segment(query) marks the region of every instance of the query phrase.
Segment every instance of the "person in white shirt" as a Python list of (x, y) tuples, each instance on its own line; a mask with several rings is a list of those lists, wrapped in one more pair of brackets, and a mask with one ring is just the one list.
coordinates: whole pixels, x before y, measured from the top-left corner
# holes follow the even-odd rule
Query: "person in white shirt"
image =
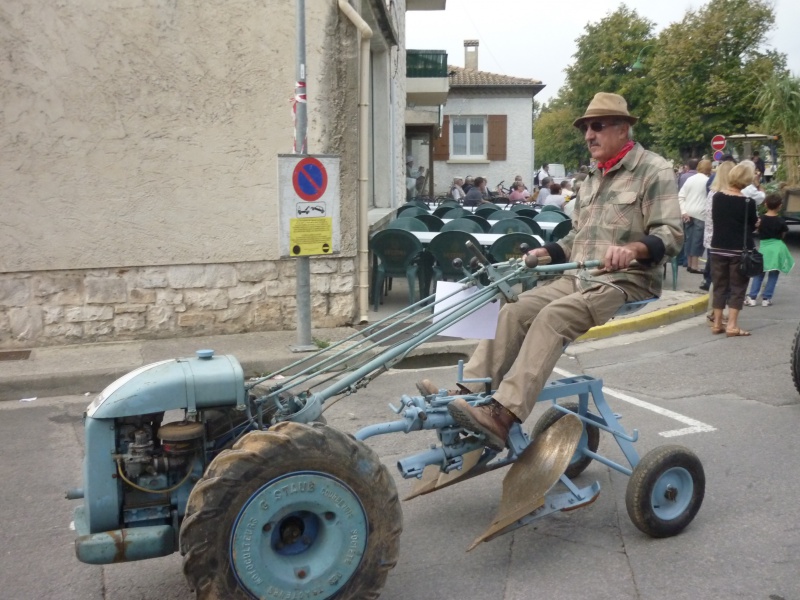
[(687, 271), (691, 273), (703, 273), (699, 268), (699, 260), (704, 251), (703, 244), (703, 237), (705, 226), (706, 184), (711, 171), (711, 162), (707, 160), (700, 160), (696, 167), (697, 173), (689, 177), (679, 191), (679, 200), (684, 228), (684, 249), (687, 259)]
[(540, 189), (545, 187), (547, 184), (544, 183), (545, 178), (549, 178), (549, 164), (543, 164), (536, 177), (537, 178)]
[(567, 199), (561, 194), (561, 185), (557, 183), (551, 183), (549, 189), (550, 192), (543, 203), (544, 206), (550, 205), (555, 206), (560, 210), (563, 210)]
[(453, 199), (457, 201), (461, 202), (466, 195), (462, 187), (464, 181), (460, 178), (454, 178), (452, 186), (450, 192)]

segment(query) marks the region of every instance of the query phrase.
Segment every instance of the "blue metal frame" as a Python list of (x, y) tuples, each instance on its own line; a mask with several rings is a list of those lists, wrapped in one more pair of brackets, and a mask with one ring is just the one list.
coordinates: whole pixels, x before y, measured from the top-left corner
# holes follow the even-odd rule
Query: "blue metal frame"
[[(71, 497), (85, 499), (75, 512), (75, 523), (79, 536), (75, 546), (81, 561), (99, 564), (159, 556), (175, 551), (179, 523), (185, 511), (186, 499), (193, 483), (189, 481), (164, 495), (164, 503), (151, 511), (133, 514), (122, 510), (123, 489), (113, 455), (117, 450), (116, 419), (183, 409), (188, 417), (205, 408), (237, 408), (247, 414), (248, 423), (225, 437), (240, 436), (254, 429), (265, 429), (280, 420), (311, 422), (320, 416), (324, 402), (338, 395), (353, 393), (406, 357), (409, 352), (492, 300), (516, 301), (515, 284), (531, 288), (539, 277), (574, 269), (585, 270), (600, 267), (600, 261), (527, 267), (520, 258), (492, 265), (474, 248), (481, 265), (473, 273), (465, 270), (460, 289), (476, 287), (477, 291), (433, 318), (436, 297), (431, 295), (349, 337), (266, 376), (245, 383), (241, 366), (233, 356), (214, 356), (212, 351), (199, 351), (197, 358), (162, 361), (133, 371), (108, 386), (89, 407), (85, 421), (86, 445), (82, 490), (75, 490)], [(364, 428), (357, 433), (357, 440), (400, 431), (436, 430), (440, 442), (438, 446), (397, 461), (402, 477), (420, 477), (426, 466), (437, 465), (444, 474), (463, 468), (463, 455), (482, 449), (479, 461), (470, 473), (486, 472), (513, 463), (531, 441), (519, 425), (511, 427), (508, 452), (503, 454), (484, 447), (480, 437), (463, 435), (446, 410), (451, 399), (444, 391), (432, 396), (402, 396), (398, 407), (391, 406), (401, 419)], [(579, 396), (578, 418), (614, 435), (632, 469), (592, 452), (582, 443), (578, 451), (629, 476), (639, 459), (632, 445), (638, 434), (627, 435), (603, 398), (601, 382), (588, 376), (550, 382), (536, 401), (546, 401), (574, 395)], [(571, 508), (593, 501), (600, 484), (579, 489), (562, 476), (567, 492), (548, 496), (540, 514)], [(199, 476), (217, 450), (214, 439), (203, 457), (189, 468)], [(486, 393), (465, 396), (473, 404), (488, 402), (491, 396)], [(262, 382), (272, 386), (248, 403), (247, 399)], [(119, 556), (118, 541), (125, 540), (125, 553)], [(589, 412), (589, 395), (593, 400), (598, 413)], [(165, 477), (153, 490), (168, 484)], [(454, 293), (438, 302), (451, 302)], [(463, 377), (463, 365), (459, 366), (459, 377)]]

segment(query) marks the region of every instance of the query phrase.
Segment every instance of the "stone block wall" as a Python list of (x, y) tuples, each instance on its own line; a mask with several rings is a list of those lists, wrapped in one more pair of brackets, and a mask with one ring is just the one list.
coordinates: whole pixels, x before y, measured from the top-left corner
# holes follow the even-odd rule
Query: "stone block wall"
[[(116, 268), (0, 274), (0, 350), (66, 344), (292, 329), (296, 327), (296, 293), (295, 260), (219, 264)], [(337, 327), (353, 322), (355, 274), (353, 258), (311, 259), (311, 294), (312, 326), (316, 328)]]

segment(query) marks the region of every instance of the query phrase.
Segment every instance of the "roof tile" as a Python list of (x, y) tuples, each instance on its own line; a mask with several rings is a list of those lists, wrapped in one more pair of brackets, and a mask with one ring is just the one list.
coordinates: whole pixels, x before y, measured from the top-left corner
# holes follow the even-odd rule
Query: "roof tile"
[(451, 87), (464, 86), (472, 87), (477, 86), (541, 86), (542, 82), (534, 79), (520, 78), (450, 65), (448, 65), (449, 82)]

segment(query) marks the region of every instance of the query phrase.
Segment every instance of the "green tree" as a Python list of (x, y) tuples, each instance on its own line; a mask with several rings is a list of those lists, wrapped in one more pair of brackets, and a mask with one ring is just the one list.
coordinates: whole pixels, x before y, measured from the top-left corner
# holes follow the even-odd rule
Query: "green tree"
[(783, 166), (787, 182), (791, 186), (800, 186), (800, 169), (798, 165), (800, 154), (800, 78), (790, 76), (786, 73), (777, 73), (764, 83), (756, 98), (756, 106), (762, 116), (762, 124), (770, 134), (779, 134), (785, 151), (783, 161)]
[(565, 103), (581, 114), (597, 92), (611, 92), (620, 94), (626, 98), (631, 113), (642, 118), (636, 128), (636, 139), (649, 148), (653, 140), (648, 119), (655, 82), (650, 78), (642, 76), (631, 68), (637, 57), (641, 55), (646, 61), (655, 49), (646, 47), (656, 43), (653, 33), (654, 23), (642, 17), (622, 3), (619, 8), (595, 24), (587, 25), (585, 34), (578, 38), (576, 51), (574, 55), (575, 62), (566, 69), (567, 78), (563, 96)]
[(582, 136), (578, 130), (572, 126), (573, 121), (579, 116), (577, 112), (562, 103), (557, 103), (552, 107), (546, 105), (534, 123), (535, 154), (537, 166), (546, 163), (563, 163), (568, 170), (576, 170), (580, 164), (588, 164), (589, 154)]
[(713, 0), (697, 11), (688, 11), (681, 22), (673, 24), (662, 32), (652, 58), (652, 68), (647, 75), (656, 82), (655, 99), (646, 123), (652, 127), (658, 145), (668, 152), (679, 153), (682, 157), (697, 156), (710, 152), (710, 138), (716, 134), (745, 133), (750, 125), (758, 122), (759, 116), (754, 107), (755, 94), (763, 78), (769, 77), (776, 68), (782, 68), (785, 63), (785, 55), (761, 49), (775, 20), (772, 3), (766, 0)]

